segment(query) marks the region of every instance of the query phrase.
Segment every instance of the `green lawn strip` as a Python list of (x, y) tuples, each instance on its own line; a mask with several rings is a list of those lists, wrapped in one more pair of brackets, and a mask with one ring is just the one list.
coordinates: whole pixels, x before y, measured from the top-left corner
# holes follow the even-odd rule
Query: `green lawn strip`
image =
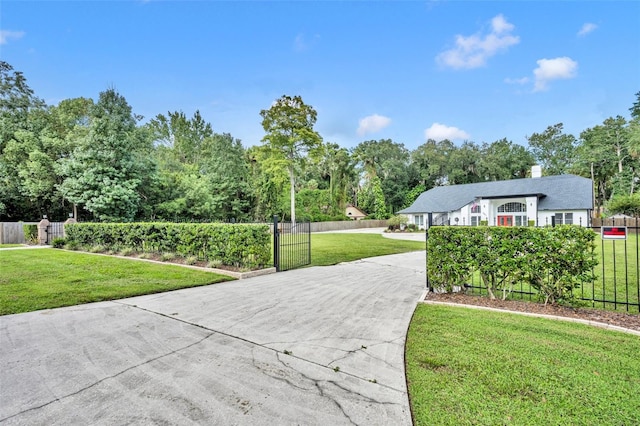
[(412, 407), (416, 425), (464, 424), (541, 425), (640, 424), (640, 339), (636, 336), (584, 325), (518, 315), (430, 305), (419, 305), (410, 326), (406, 346), (407, 377)]
[(151, 264), (146, 262), (51, 249), (4, 251), (0, 253), (0, 314), (3, 315), (100, 301), (111, 300), (184, 288), (212, 284), (233, 279), (210, 272), (194, 270), (172, 265)]
[(311, 256), (312, 266), (323, 266), (358, 260), (363, 258), (394, 254), (402, 253), (421, 250), (425, 250), (425, 242), (421, 242), (391, 239), (382, 236), (378, 234), (336, 233), (311, 233)]

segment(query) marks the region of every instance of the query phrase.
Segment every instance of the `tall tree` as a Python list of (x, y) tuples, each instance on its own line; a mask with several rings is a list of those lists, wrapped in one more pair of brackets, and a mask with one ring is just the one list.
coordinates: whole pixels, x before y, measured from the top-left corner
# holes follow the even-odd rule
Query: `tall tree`
[(291, 220), (295, 225), (295, 168), (307, 155), (316, 153), (322, 147), (322, 137), (313, 129), (317, 119), (317, 113), (313, 107), (304, 103), (300, 96), (292, 96), (282, 95), (269, 109), (260, 111), (262, 119), (262, 126), (266, 134), (262, 140), (268, 148), (271, 154), (281, 158), (288, 172), (290, 183)]
[(527, 138), (532, 153), (535, 159), (542, 168), (545, 175), (559, 175), (567, 173), (571, 168), (575, 160), (577, 139), (572, 135), (563, 133), (563, 123), (558, 123), (552, 126), (548, 126), (544, 132), (540, 133), (534, 133)]
[(39, 130), (33, 125), (40, 125), (42, 121), (32, 122), (28, 117), (38, 112), (43, 113), (46, 104), (35, 96), (22, 72), (17, 71), (8, 63), (0, 60), (0, 218), (5, 217), (16, 219), (22, 219), (34, 210), (33, 206), (21, 192), (22, 185), (15, 169), (15, 165), (5, 150), (6, 146), (10, 141), (15, 139), (16, 132), (31, 132)]
[(248, 219), (251, 201), (251, 190), (249, 182), (249, 171), (245, 156), (245, 151), (239, 139), (234, 138), (229, 134), (216, 134), (204, 140), (203, 149), (204, 162), (200, 170), (207, 176), (214, 194), (214, 218), (220, 220), (241, 220)]
[(196, 164), (201, 159), (203, 143), (205, 139), (213, 136), (213, 131), (210, 123), (206, 122), (201, 115), (199, 111), (195, 112), (192, 118), (188, 119), (182, 110), (173, 112), (168, 112), (166, 116), (162, 114), (157, 115), (154, 119), (150, 120), (149, 126), (153, 134), (154, 141), (158, 146), (169, 150), (176, 161), (182, 164)]
[(636, 99), (634, 103), (633, 103), (632, 107), (629, 108), (629, 110), (633, 119), (640, 119), (640, 91), (635, 93)]
[(580, 174), (591, 177), (594, 181), (596, 196), (595, 203), (597, 207), (602, 207), (606, 201), (616, 195), (627, 195), (635, 192), (635, 184), (639, 178), (638, 173), (639, 168), (638, 159), (633, 156), (633, 148), (630, 144), (629, 131), (625, 118), (618, 116), (614, 118), (607, 118), (602, 124), (583, 131), (580, 136), (581, 141), (578, 151), (578, 160), (577, 168)]
[(491, 181), (506, 180), (526, 177), (535, 161), (532, 154), (526, 148), (521, 145), (516, 144), (504, 138), (490, 144), (484, 143), (482, 146), (482, 158), (480, 162), (480, 173), (484, 181)]
[(480, 182), (481, 178), (479, 174), (479, 166), (481, 159), (481, 154), (480, 147), (474, 143), (466, 140), (459, 148), (451, 151), (449, 162), (450, 169), (448, 178), (450, 185)]
[(437, 186), (445, 185), (449, 183), (449, 175), (451, 171), (451, 159), (457, 149), (455, 145), (450, 141), (446, 139), (437, 142), (433, 139), (429, 139), (423, 144), (416, 148), (411, 154), (411, 159), (419, 174), (420, 179), (427, 190)]
[(353, 151), (353, 157), (358, 163), (363, 173), (365, 181), (369, 181), (376, 177), (380, 180), (380, 186), (389, 211), (393, 212), (403, 207), (406, 193), (417, 181), (417, 174), (411, 165), (409, 152), (402, 143), (397, 143), (389, 139), (365, 141), (357, 145)]
[(98, 102), (91, 108), (89, 132), (81, 141), (69, 159), (63, 162), (62, 170), (66, 177), (60, 188), (67, 199), (74, 203), (82, 205), (98, 219), (106, 221), (130, 221), (135, 217), (140, 199), (140, 192), (143, 175), (154, 172), (149, 160), (150, 140), (144, 137), (136, 128), (137, 117), (133, 115), (131, 108), (124, 97), (112, 89), (100, 93)]
[(30, 111), (37, 109), (43, 109), (45, 105), (44, 101), (36, 97), (33, 91), (29, 86), (22, 72), (17, 71), (8, 63), (4, 61), (0, 61), (0, 152), (2, 152), (6, 143), (12, 138), (15, 130), (27, 130), (29, 126), (28, 119)]

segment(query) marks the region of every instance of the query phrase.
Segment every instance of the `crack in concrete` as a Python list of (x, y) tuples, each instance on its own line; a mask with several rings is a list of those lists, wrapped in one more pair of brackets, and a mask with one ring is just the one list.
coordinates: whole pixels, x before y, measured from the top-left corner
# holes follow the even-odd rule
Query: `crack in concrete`
[[(322, 397), (331, 400), (341, 411), (351, 424), (357, 425), (337, 400), (325, 394), (320, 385), (319, 381), (306, 375), (290, 365), (286, 364), (280, 357), (281, 351), (247, 339), (200, 325), (174, 316), (151, 310), (136, 305), (113, 301), (113, 303), (143, 311), (205, 330), (209, 333), (200, 339), (183, 347), (173, 350), (124, 369), (114, 374), (98, 380), (76, 391), (67, 394), (37, 406), (31, 407), (1, 419), (0, 423), (31, 411), (37, 410), (77, 395), (111, 379), (113, 379), (133, 370), (163, 358), (176, 354), (199, 344), (216, 334), (221, 335), (272, 351), (276, 353), (276, 359), (284, 366), (294, 371), (304, 378), (312, 382)], [(333, 381), (325, 381), (351, 394), (357, 395), (365, 401), (382, 404), (402, 405), (396, 403), (377, 401), (339, 385)], [(287, 355), (302, 361), (326, 369), (330, 369), (330, 367), (292, 354)], [(295, 388), (307, 391), (310, 390), (299, 386), (289, 380), (275, 376), (268, 375), (274, 379), (282, 381)], [(406, 395), (406, 390), (397, 389), (388, 385), (377, 383), (375, 385)], [(371, 383), (370, 379), (361, 377), (347, 371), (338, 373)], [(264, 370), (256, 364), (255, 356), (252, 351), (253, 366), (266, 374)], [(356, 340), (353, 338), (337, 338), (344, 340)], [(275, 305), (263, 309), (262, 311), (273, 308)], [(385, 343), (378, 341), (377, 345)], [(362, 341), (367, 339), (358, 339)]]
[(403, 405), (395, 402), (380, 401), (362, 394), (339, 384), (335, 381), (331, 380), (318, 380), (310, 377), (294, 367), (286, 363), (280, 358), (280, 354), (278, 352), (277, 358), (280, 363), (287, 368), (292, 369), (304, 379), (312, 382), (317, 390), (320, 396), (327, 399), (337, 406), (344, 416), (348, 419), (351, 424), (358, 425), (345, 410), (338, 400), (325, 392), (321, 385), (324, 383), (332, 385), (340, 389), (348, 394), (355, 395), (364, 401), (377, 404), (386, 405)]
[(238, 324), (248, 321), (252, 319), (261, 313), (274, 308), (281, 304), (283, 302), (279, 301), (278, 301), (269, 306), (263, 308), (255, 312), (249, 316), (245, 318), (239, 320), (229, 326), (229, 328), (233, 328), (234, 327)]
[(124, 369), (121, 371), (109, 376), (104, 377), (78, 390), (59, 397), (57, 397), (52, 400), (34, 407), (29, 408), (1, 419), (0, 418), (0, 423), (28, 412), (43, 408), (52, 404), (77, 395), (102, 383), (120, 376), (128, 372), (158, 360), (172, 355), (195, 346), (208, 339), (216, 333), (212, 332), (196, 341), (183, 347), (173, 350)]

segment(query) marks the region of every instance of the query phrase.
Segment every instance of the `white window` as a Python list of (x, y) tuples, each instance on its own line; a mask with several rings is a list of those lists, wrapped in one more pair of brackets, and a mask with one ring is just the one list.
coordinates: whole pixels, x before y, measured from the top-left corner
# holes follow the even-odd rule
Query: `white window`
[(471, 213), (474, 214), (479, 214), (481, 212), (481, 208), (480, 204), (473, 204), (471, 207)]
[(418, 227), (422, 227), (424, 224), (424, 216), (422, 215), (415, 215), (414, 218), (414, 224), (418, 226)]
[(479, 226), (480, 222), (480, 216), (478, 215), (472, 215), (471, 218), (471, 226)]
[(526, 226), (528, 225), (527, 216), (517, 215), (515, 217), (515, 225), (518, 226)]
[(563, 214), (561, 213), (555, 213), (555, 224), (558, 225), (562, 225), (563, 223)]
[(568, 225), (573, 224), (573, 213), (565, 213), (564, 222), (564, 223)]
[(514, 202), (508, 202), (510, 203), (506, 203), (499, 206), (497, 211), (500, 213), (507, 212), (526, 212), (526, 204), (522, 203)]
[(556, 225), (560, 225), (564, 224), (569, 225), (573, 224), (573, 213), (555, 213), (555, 223)]

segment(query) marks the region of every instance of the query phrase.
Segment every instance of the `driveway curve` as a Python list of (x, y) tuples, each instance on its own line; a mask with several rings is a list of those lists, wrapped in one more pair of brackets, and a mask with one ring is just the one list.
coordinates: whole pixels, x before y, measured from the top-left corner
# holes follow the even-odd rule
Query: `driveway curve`
[(114, 301), (0, 317), (0, 425), (27, 424), (157, 424), (306, 425), (348, 424), (365, 425), (411, 425), (411, 420), (404, 373), (404, 341), (411, 316), (425, 288), (425, 251), (373, 258), (327, 267), (313, 267), (232, 282)]

